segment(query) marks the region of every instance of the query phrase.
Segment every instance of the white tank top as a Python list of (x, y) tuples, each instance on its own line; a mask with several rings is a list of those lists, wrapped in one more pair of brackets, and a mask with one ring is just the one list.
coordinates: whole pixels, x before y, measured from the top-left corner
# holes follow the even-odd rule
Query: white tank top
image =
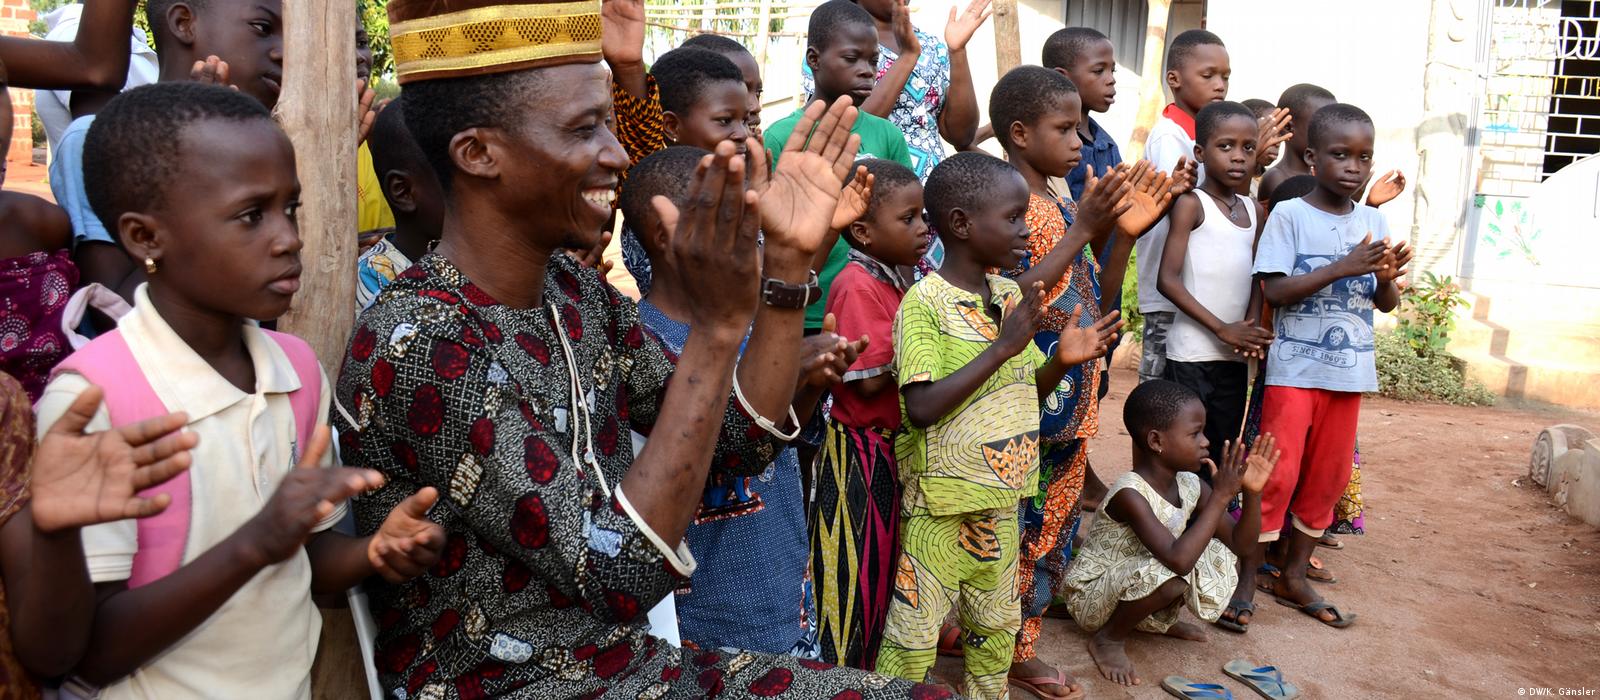
[[(1249, 224), (1245, 227), (1234, 225), (1212, 196), (1197, 189), (1195, 193), (1201, 202), (1204, 221), (1190, 233), (1181, 281), (1198, 302), (1225, 324), (1244, 320), (1252, 288), (1253, 249), (1256, 227), (1256, 207), (1242, 195), (1232, 195), (1247, 209)], [(1184, 362), (1245, 361), (1231, 346), (1221, 341), (1201, 324), (1179, 310), (1168, 333), (1167, 355), (1170, 360)]]

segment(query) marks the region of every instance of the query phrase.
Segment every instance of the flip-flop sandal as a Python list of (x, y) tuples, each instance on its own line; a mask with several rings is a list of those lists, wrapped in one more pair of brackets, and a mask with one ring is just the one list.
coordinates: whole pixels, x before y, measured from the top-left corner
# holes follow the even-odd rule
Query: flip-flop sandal
[(1042, 688), (1047, 685), (1053, 685), (1064, 688), (1070, 687), (1065, 672), (1056, 668), (1052, 675), (1021, 678), (1013, 676), (1008, 676), (1008, 683), (1023, 689), (1042, 699), (1055, 700), (1059, 698), (1063, 700), (1071, 700), (1084, 697), (1084, 690), (1080, 687), (1076, 693), (1065, 696), (1059, 696), (1045, 692)]
[(942, 625), (937, 645), (937, 654), (940, 656), (955, 657), (959, 658), (964, 657), (964, 648), (961, 642), (961, 629), (953, 625)]
[[(1312, 565), (1308, 566), (1307, 573), (1307, 579), (1314, 582), (1326, 584), (1336, 584), (1339, 580), (1326, 569), (1317, 565), (1321, 563), (1313, 559)], [(1275, 566), (1271, 564), (1262, 564), (1257, 573), (1275, 578), (1280, 577), (1282, 572)], [(1262, 585), (1258, 582), (1258, 588)]]
[(1222, 685), (1210, 683), (1196, 683), (1180, 676), (1172, 675), (1164, 678), (1160, 686), (1170, 694), (1179, 698), (1202, 700), (1234, 700), (1234, 697), (1228, 689)]
[[(1294, 608), (1317, 621), (1328, 626), (1341, 629), (1349, 627), (1359, 616), (1355, 614), (1345, 615), (1333, 604), (1320, 600), (1302, 605), (1280, 597), (1275, 597), (1278, 603), (1287, 607)], [(1318, 615), (1323, 611), (1332, 611), (1335, 617), (1333, 620), (1325, 620)]]
[(1333, 534), (1330, 532), (1325, 534), (1317, 540), (1317, 546), (1337, 550), (1344, 549), (1346, 545)]
[(1268, 700), (1289, 700), (1299, 697), (1301, 691), (1292, 684), (1284, 681), (1282, 673), (1274, 666), (1269, 665), (1256, 667), (1244, 660), (1233, 660), (1223, 666), (1224, 673), (1244, 684)]
[[(1241, 634), (1247, 633), (1250, 622), (1238, 622), (1239, 614), (1248, 613), (1252, 615), (1252, 620), (1255, 613), (1255, 604), (1250, 601), (1230, 601), (1225, 610), (1215, 623), (1218, 626), (1230, 631)], [(1231, 613), (1232, 619), (1226, 617)]]

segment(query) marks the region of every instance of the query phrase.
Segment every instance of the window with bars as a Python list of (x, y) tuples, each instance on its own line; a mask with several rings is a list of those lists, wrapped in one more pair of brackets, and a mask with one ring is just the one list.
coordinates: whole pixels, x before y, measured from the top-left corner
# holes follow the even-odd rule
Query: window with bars
[(1560, 7), (1560, 20), (1555, 49), (1554, 68), (1541, 176), (1547, 177), (1574, 161), (1600, 152), (1600, 0), (1563, 0)]

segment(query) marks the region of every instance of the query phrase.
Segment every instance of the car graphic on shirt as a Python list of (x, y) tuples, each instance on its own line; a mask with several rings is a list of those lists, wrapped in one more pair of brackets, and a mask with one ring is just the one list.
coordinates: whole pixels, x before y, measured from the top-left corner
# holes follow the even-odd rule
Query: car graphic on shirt
[[(1376, 279), (1373, 274), (1339, 279), (1328, 287), (1283, 310), (1279, 315), (1277, 356), (1281, 359), (1299, 358), (1341, 368), (1355, 367), (1358, 354), (1375, 350), (1374, 336), (1371, 325), (1372, 297), (1376, 289)], [(1297, 256), (1294, 275), (1304, 274), (1332, 263), (1338, 256)]]

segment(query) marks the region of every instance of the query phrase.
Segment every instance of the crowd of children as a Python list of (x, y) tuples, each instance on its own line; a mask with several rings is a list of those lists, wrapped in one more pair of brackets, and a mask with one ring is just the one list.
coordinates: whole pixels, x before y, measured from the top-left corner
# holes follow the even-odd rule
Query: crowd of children
[[(0, 39), (0, 142), (10, 142), (8, 85), (55, 90), (74, 120), (51, 137), (55, 202), (0, 191), (0, 592), (0, 698), (309, 697), (322, 620), (313, 596), (364, 588), (373, 618), (371, 668), (388, 697), (1007, 697), (1012, 687), (1048, 700), (1082, 697), (1084, 684), (1038, 657), (1044, 617), (1069, 618), (1088, 635), (1087, 656), (1112, 683), (1143, 683), (1124, 649), (1134, 630), (1204, 642), (1180, 610), (1238, 634), (1249, 630), (1258, 590), (1332, 628), (1356, 620), (1309, 585), (1329, 578), (1312, 552), (1362, 525), (1357, 427), (1361, 394), (1376, 389), (1372, 312), (1394, 310), (1411, 252), (1376, 209), (1405, 189), (1400, 172), (1373, 179), (1374, 123), (1315, 84), (1293, 85), (1275, 102), (1227, 100), (1232, 65), (1222, 39), (1202, 29), (1179, 33), (1166, 50), (1167, 104), (1134, 164), (1096, 118), (1116, 100), (1116, 46), (1097, 30), (1072, 26), (1049, 37), (1040, 60), (999, 78), (982, 128), (965, 46), (990, 13), (987, 0), (952, 10), (941, 38), (912, 25), (906, 4), (892, 0), (827, 0), (808, 19), (802, 108), (762, 126), (763, 66), (736, 40), (704, 33), (645, 64), (643, 0), (389, 0), (400, 99), (372, 104), (370, 46), (359, 34), (361, 216), (351, 339), (343, 358), (319, 358), (303, 340), (271, 330), (300, 290), (299, 183), (292, 144), (272, 118), (282, 80), (283, 27), (279, 0), (149, 0), (143, 3), (159, 58), (156, 85), (126, 87), (133, 0), (89, 0), (74, 38), (53, 42)], [(1134, 467), (1107, 485), (1090, 465), (1128, 281), (1137, 285), (1143, 346), (1123, 411)], [(1270, 699), (1299, 693), (1274, 666), (1234, 661), (1224, 672)], [(1178, 697), (1225, 697), (1223, 686), (1168, 675), (1160, 685)], [(963, 657), (960, 682), (929, 675), (939, 654)], [(604, 254), (617, 231), (621, 264)]]

